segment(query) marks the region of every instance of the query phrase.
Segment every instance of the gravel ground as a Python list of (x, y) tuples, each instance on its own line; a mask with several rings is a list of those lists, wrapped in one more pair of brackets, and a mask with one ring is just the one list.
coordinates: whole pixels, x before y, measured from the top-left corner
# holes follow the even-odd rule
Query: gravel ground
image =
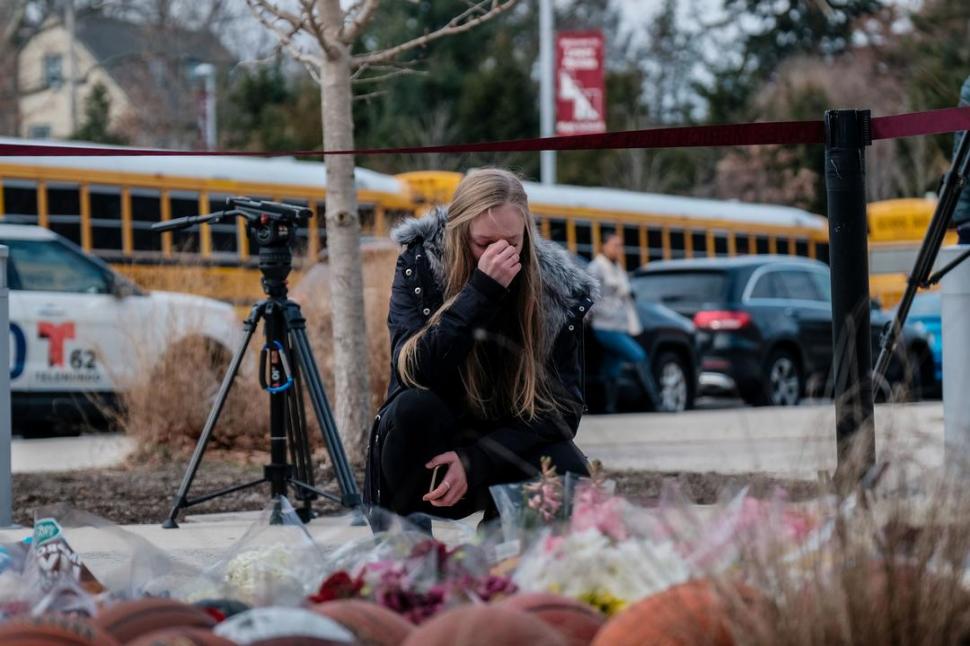
[[(27, 526), (32, 525), (34, 509), (61, 501), (119, 524), (142, 524), (159, 523), (167, 516), (186, 465), (181, 461), (151, 465), (94, 470), (14, 475), (14, 521)], [(691, 503), (714, 504), (725, 491), (735, 491), (749, 484), (755, 495), (766, 495), (777, 486), (785, 486), (791, 499), (806, 499), (818, 491), (812, 483), (773, 480), (759, 475), (679, 474), (637, 471), (609, 472), (617, 482), (618, 491), (641, 505), (652, 505), (659, 500), (665, 480), (675, 480)], [(190, 497), (261, 478), (263, 465), (210, 460), (203, 463), (190, 491)], [(225, 496), (189, 509), (191, 514), (262, 509), (268, 497), (268, 484)], [(326, 491), (336, 491), (335, 484), (328, 469), (318, 469), (316, 483)], [(323, 513), (338, 512), (338, 506), (326, 500), (314, 502), (314, 508)]]

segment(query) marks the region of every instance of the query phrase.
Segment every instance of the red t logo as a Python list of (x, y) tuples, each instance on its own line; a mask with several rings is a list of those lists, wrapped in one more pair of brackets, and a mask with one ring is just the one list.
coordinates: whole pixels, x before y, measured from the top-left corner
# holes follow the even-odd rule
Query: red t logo
[(57, 324), (49, 322), (39, 322), (38, 327), (38, 334), (40, 338), (46, 338), (49, 342), (49, 356), (48, 361), (50, 367), (59, 366), (64, 366), (64, 341), (75, 339), (75, 324), (72, 322)]

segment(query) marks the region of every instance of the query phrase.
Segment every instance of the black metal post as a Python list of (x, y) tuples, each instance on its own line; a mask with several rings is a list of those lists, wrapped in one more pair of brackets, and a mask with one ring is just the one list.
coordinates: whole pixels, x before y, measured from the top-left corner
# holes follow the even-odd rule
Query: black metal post
[(871, 144), (871, 123), (869, 110), (830, 110), (825, 113), (825, 174), (828, 210), (833, 324), (833, 362), (838, 456), (837, 479), (844, 483), (856, 483), (875, 463), (875, 447), (869, 279), (865, 171), (865, 147)]

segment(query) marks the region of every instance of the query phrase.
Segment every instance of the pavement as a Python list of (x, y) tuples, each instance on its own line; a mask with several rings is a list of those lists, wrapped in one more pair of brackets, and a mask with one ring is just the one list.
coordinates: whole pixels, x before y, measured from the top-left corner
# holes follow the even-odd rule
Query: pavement
[[(640, 414), (584, 417), (577, 441), (589, 458), (598, 458), (610, 469), (638, 469), (677, 472), (761, 473), (789, 478), (815, 479), (821, 471), (835, 470), (834, 408), (829, 404), (782, 408), (701, 410), (678, 414)], [(142, 539), (176, 560), (196, 569), (214, 564), (260, 519), (260, 512), (187, 516), (179, 529), (165, 530), (156, 525), (126, 525), (123, 531), (88, 528), (67, 530), (68, 540), (96, 575), (129, 570), (135, 543), (143, 545)], [(942, 463), (942, 403), (877, 406), (877, 450), (881, 458), (901, 454), (908, 458), (900, 463), (915, 473), (932, 472)], [(118, 464), (132, 447), (125, 437), (116, 435), (95, 435), (72, 438), (14, 441), (14, 472), (94, 468)], [(351, 515), (315, 519), (306, 528), (319, 546), (328, 551), (369, 536), (369, 528), (353, 525)], [(473, 517), (461, 522), (435, 523), (434, 535), (452, 543), (472, 534), (479, 518)], [(0, 530), (0, 543), (24, 538), (28, 529)]]

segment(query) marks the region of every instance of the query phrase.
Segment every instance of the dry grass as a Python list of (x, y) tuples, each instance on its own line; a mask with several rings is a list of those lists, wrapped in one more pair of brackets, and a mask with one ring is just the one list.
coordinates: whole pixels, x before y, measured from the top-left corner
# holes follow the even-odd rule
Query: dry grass
[(716, 589), (730, 619), (734, 643), (741, 645), (841, 646), (898, 645), (928, 646), (970, 644), (970, 590), (966, 576), (970, 543), (970, 499), (963, 483), (970, 470), (954, 467), (949, 478), (925, 473), (914, 480), (911, 472), (890, 466), (891, 482), (881, 482), (871, 488), (856, 487), (840, 493), (832, 482), (819, 482), (815, 499), (799, 507), (820, 519), (821, 524), (797, 550), (784, 529), (782, 504), (772, 518), (734, 537), (740, 556), (736, 570), (715, 575)]
[[(137, 440), (137, 447), (133, 459), (140, 462), (184, 458), (194, 447), (208, 415), (230, 355), (195, 337), (167, 348), (160, 361), (151, 351), (153, 335), (160, 331), (129, 326), (134, 354), (129, 363), (136, 369), (111, 375), (121, 392), (117, 407), (102, 406), (114, 425)], [(259, 387), (257, 377), (259, 349), (262, 345), (260, 328), (252, 342), (211, 440), (210, 448), (246, 459), (261, 459), (268, 446), (269, 397)], [(389, 352), (386, 320), (390, 290), (398, 248), (390, 243), (364, 249), (365, 298), (368, 336), (370, 343), (371, 402), (375, 409), (383, 399), (387, 387)], [(292, 290), (292, 298), (300, 303), (307, 321), (307, 329), (325, 386), (332, 389), (332, 356), (329, 350), (331, 334), (329, 289), (326, 264), (318, 263), (305, 272), (297, 287)], [(202, 293), (208, 280), (204, 269), (200, 268), (180, 284), (181, 292)], [(307, 399), (308, 432), (315, 449), (322, 446), (312, 407)], [(159, 323), (164, 330), (170, 321)]]

